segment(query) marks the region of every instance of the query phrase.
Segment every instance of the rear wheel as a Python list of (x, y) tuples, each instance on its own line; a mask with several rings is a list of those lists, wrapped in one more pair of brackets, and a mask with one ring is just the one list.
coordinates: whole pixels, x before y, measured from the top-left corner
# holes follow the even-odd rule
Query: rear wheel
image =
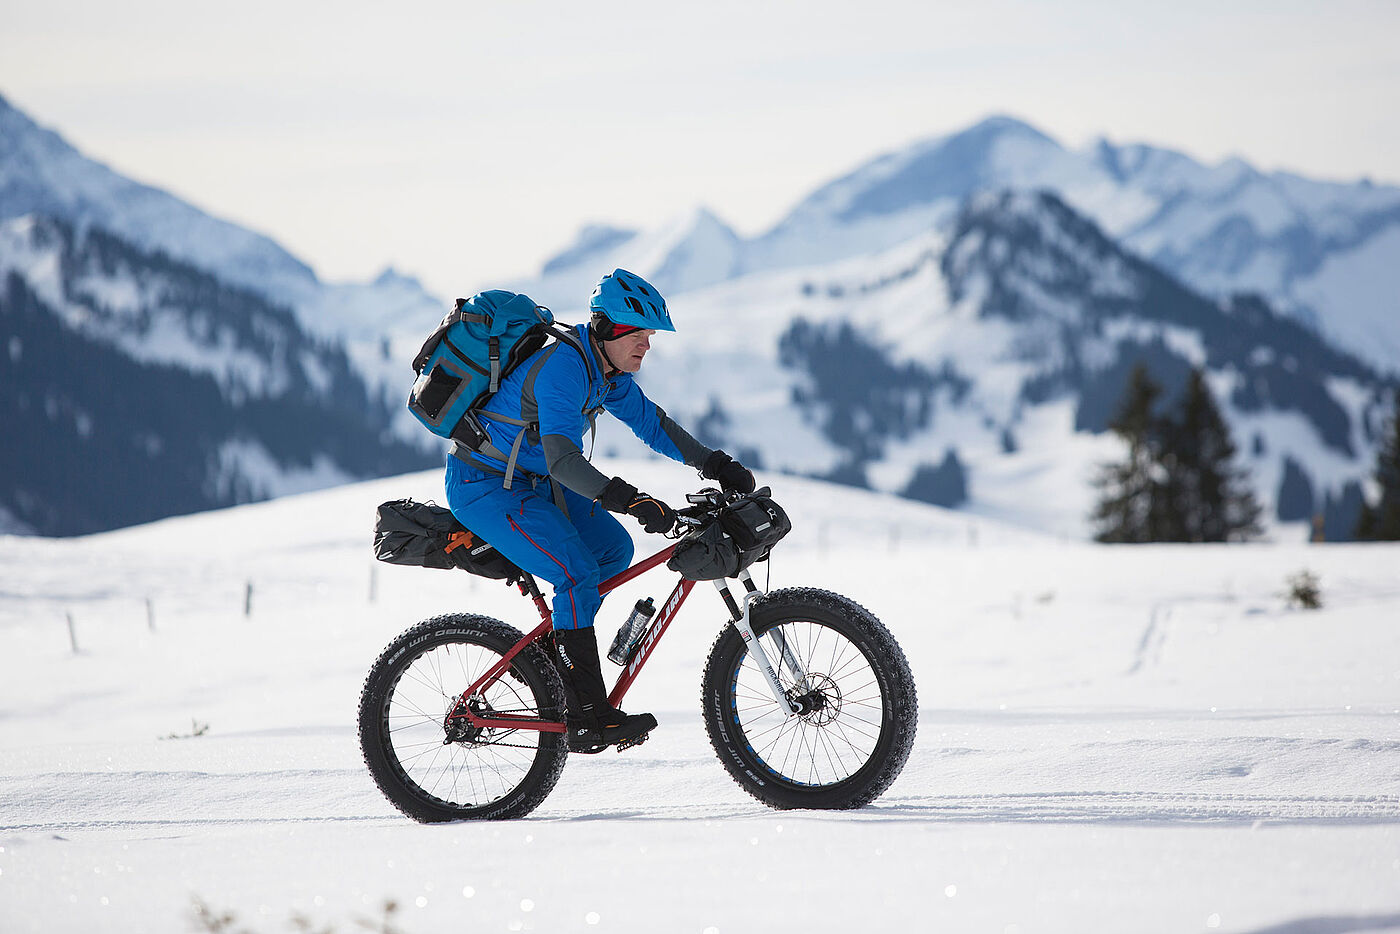
[[(756, 660), (734, 627), (727, 627), (712, 647), (703, 679), (703, 713), (711, 743), (731, 777), (754, 797), (775, 808), (853, 808), (865, 805), (885, 791), (901, 771), (912, 749), (917, 721), (917, 695), (906, 658), (889, 631), (868, 611), (844, 597), (816, 589), (787, 589), (754, 601), (749, 620), (797, 713), (792, 714), (778, 705)], [(794, 671), (790, 660), (795, 660), (802, 676)]]
[[(499, 621), (477, 615), (446, 615), (425, 621), (405, 631), (388, 646), (372, 666), (362, 690), (359, 709), (359, 733), (364, 760), (381, 792), (405, 815), (422, 822), (523, 817), (541, 803), (556, 784), (568, 756), (562, 733), (474, 727), (462, 715), (461, 694), (523, 637), (519, 631)], [(473, 713), (505, 713), (559, 719), (564, 706), (559, 675), (544, 652), (534, 645), (514, 658), (509, 670), (468, 703)]]

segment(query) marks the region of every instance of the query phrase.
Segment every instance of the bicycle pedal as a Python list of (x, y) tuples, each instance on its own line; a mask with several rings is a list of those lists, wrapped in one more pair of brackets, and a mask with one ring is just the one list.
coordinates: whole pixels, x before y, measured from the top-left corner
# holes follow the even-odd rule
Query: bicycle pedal
[(620, 742), (616, 745), (616, 749), (619, 753), (625, 750), (643, 744), (649, 737), (649, 731), (642, 734), (634, 739)]

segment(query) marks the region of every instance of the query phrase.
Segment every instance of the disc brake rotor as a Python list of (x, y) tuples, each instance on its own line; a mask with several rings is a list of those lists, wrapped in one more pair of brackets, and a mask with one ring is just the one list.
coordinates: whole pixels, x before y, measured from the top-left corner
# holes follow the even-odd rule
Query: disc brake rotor
[(835, 681), (825, 674), (809, 673), (806, 682), (807, 690), (797, 693), (795, 688), (788, 696), (798, 708), (797, 715), (806, 722), (818, 726), (825, 726), (836, 720), (840, 713), (842, 701), (841, 691)]
[(475, 697), (465, 703), (460, 698), (445, 716), (443, 724), (445, 735), (443, 746), (455, 743), (475, 744), (480, 741), (484, 733), (489, 734), (489, 729), (473, 725), (466, 715), (468, 711), (480, 717), (490, 712), (490, 706)]

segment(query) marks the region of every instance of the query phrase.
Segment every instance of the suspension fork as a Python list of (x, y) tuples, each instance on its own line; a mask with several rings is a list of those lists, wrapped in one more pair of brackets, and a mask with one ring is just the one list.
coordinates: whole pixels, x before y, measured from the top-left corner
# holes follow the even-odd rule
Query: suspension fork
[[(736, 578), (745, 586), (742, 607), (735, 600), (725, 579), (715, 580), (715, 586), (733, 616), (731, 621), (745, 643), (747, 650), (753, 653), (775, 700), (781, 708), (793, 715), (800, 713), (801, 709), (787, 694), (783, 688), (778, 673), (759, 639), (755, 634), (750, 623), (750, 609), (753, 602), (762, 595), (747, 568)], [(805, 689), (807, 678), (805, 670), (779, 627), (769, 631), (780, 652), (779, 664), (785, 666), (800, 691)]]

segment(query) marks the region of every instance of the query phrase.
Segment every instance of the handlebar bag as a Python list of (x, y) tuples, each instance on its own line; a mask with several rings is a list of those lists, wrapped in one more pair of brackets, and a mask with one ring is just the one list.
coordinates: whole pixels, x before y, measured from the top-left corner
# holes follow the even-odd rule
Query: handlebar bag
[(512, 581), (519, 579), (523, 572), (495, 549), (458, 522), (449, 509), (430, 503), (419, 503), (409, 498), (382, 503), (378, 508), (375, 526), (374, 549), (376, 559), (392, 564), (443, 569), (461, 569), (482, 577)]
[(755, 562), (766, 558), (771, 546), (783, 538), (791, 529), (791, 523), (786, 514), (769, 496), (770, 488), (764, 487), (719, 510), (714, 521), (681, 539), (666, 566), (690, 580), (714, 580), (733, 577)]
[(744, 554), (718, 522), (713, 522), (679, 540), (672, 557), (667, 561), (667, 567), (688, 579), (698, 581), (716, 580), (736, 575), (758, 556)]
[(760, 557), (791, 530), (791, 523), (786, 514), (769, 496), (769, 487), (763, 487), (719, 512), (718, 521), (742, 552), (749, 552), (761, 549)]

